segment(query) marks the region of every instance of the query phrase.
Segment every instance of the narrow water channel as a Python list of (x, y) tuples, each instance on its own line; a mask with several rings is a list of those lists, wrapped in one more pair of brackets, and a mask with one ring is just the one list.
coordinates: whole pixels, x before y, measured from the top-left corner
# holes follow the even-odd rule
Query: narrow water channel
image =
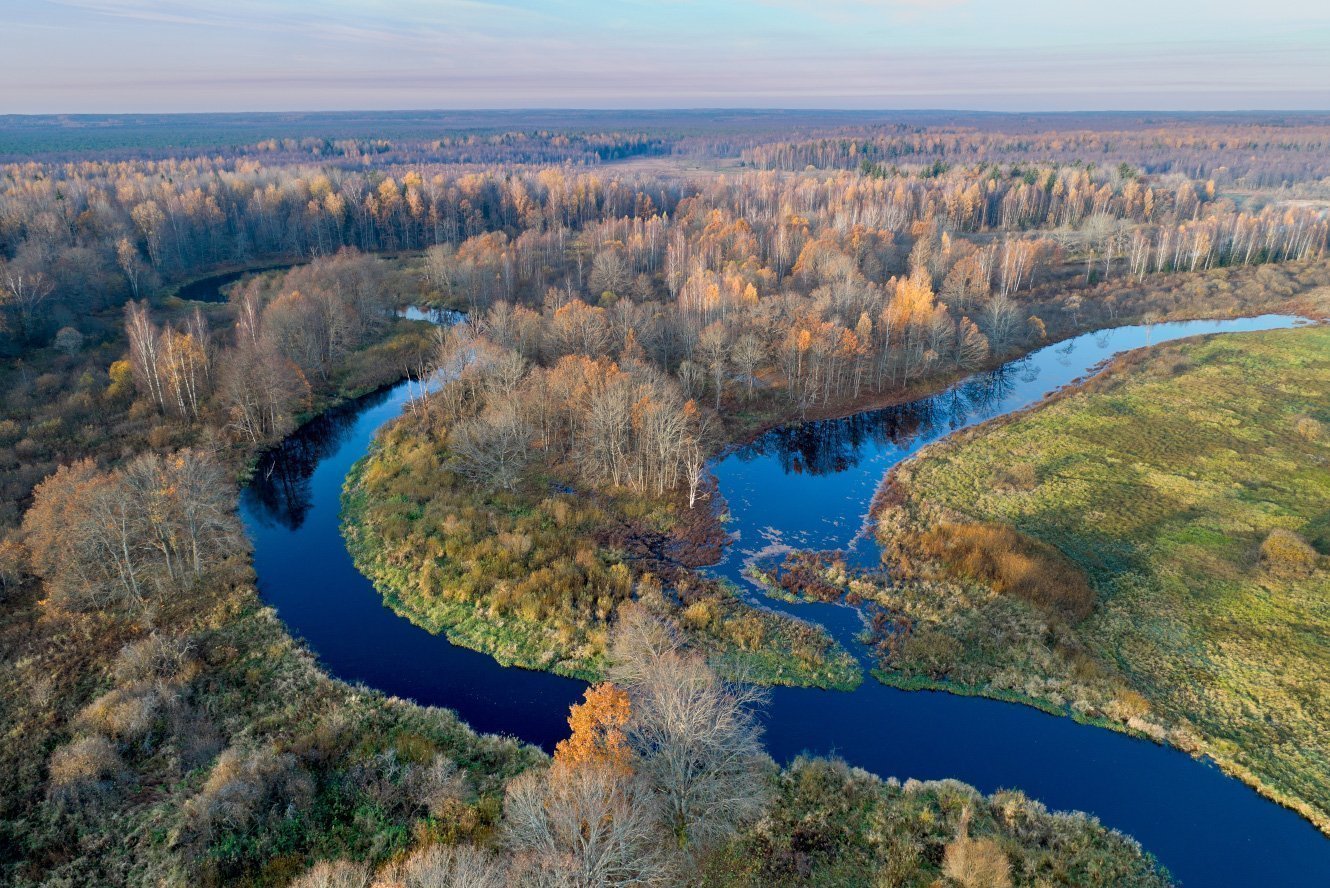
[[(833, 754), (885, 777), (962, 780), (985, 792), (1017, 787), (1054, 809), (1078, 809), (1136, 837), (1188, 887), (1330, 884), (1330, 841), (1306, 821), (1211, 767), (1180, 752), (1014, 704), (934, 692), (899, 692), (869, 678), (852, 694), (777, 687), (764, 714), (768, 750), (780, 762), (802, 753)], [(339, 496), (347, 471), (366, 451), (376, 430), (399, 414), (409, 392), (404, 383), (328, 413), (302, 428), (264, 458), (240, 505), (252, 541), (260, 593), (335, 676), (425, 704), (450, 707), (477, 730), (510, 734), (549, 749), (566, 734), (567, 709), (581, 695), (581, 683), (544, 673), (500, 667), (494, 660), (431, 635), (393, 613), (352, 563), (339, 532)], [(736, 541), (715, 571), (740, 583), (746, 562), (792, 549), (849, 549), (852, 558), (870, 561), (877, 556), (871, 538), (861, 533), (871, 497), (888, 468), (951, 431), (1031, 405), (1122, 351), (1187, 336), (1284, 328), (1300, 323), (1295, 317), (1265, 317), (1124, 327), (1078, 337), (969, 379), (931, 398), (843, 419), (801, 423), (777, 429), (719, 459), (712, 467), (729, 508)], [(769, 604), (822, 623), (849, 645), (860, 624), (854, 610), (828, 605)]]

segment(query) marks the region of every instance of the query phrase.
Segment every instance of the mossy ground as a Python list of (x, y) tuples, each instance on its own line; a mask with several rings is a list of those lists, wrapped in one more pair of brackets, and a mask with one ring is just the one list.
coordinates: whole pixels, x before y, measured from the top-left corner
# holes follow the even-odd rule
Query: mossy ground
[[(1034, 409), (934, 446), (895, 473), (892, 500), (881, 516), (882, 535), (889, 545), (940, 520), (1001, 523), (1056, 547), (1084, 571), (1098, 596), (1092, 615), (1072, 626), (1026, 603), (950, 577), (878, 583), (872, 595), (880, 605), (913, 621), (912, 635), (884, 649), (884, 669), (894, 680), (933, 679), (1009, 692), (1118, 722), (1214, 757), (1221, 765), (1330, 829), (1330, 696), (1330, 518), (1330, 347), (1330, 328), (1219, 336), (1128, 356), (1103, 377)], [(1281, 565), (1261, 556), (1262, 544), (1275, 529), (1293, 530), (1319, 551), (1311, 564)]]

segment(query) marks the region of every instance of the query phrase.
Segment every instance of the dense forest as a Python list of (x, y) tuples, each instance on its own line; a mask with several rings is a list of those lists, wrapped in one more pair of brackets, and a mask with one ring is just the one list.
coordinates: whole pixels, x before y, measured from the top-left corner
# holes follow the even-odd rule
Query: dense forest
[[(0, 754), (0, 874), (13, 884), (588, 885), (629, 884), (1167, 884), (1167, 875), (1132, 841), (1081, 815), (1052, 814), (1015, 792), (985, 797), (959, 784), (884, 781), (830, 761), (771, 762), (762, 748), (755, 681), (849, 686), (858, 680), (851, 658), (807, 624), (778, 620), (698, 571), (728, 542), (707, 460), (727, 445), (784, 420), (838, 415), (915, 394), (1083, 330), (1154, 319), (1316, 310), (1305, 293), (1330, 281), (1324, 118), (913, 117), (889, 122), (811, 113), (805, 119), (652, 117), (520, 125), (502, 116), (460, 129), (427, 118), (384, 122), (382, 134), (338, 120), (145, 120), (87, 134), (76, 121), (46, 128), (0, 122), (9, 160), (0, 168), (0, 685), (6, 750)], [(397, 592), (409, 617), (439, 632), (471, 619), (512, 628), (508, 660), (595, 679), (553, 758), (514, 740), (477, 735), (454, 717), (329, 677), (259, 599), (235, 495), (257, 456), (321, 410), (406, 377), (420, 389), (348, 486), (349, 542), (363, 570)], [(238, 277), (218, 300), (183, 299), (190, 284), (220, 273)], [(446, 329), (400, 316), (407, 305), (461, 312)], [(442, 567), (419, 570), (426, 548)]]

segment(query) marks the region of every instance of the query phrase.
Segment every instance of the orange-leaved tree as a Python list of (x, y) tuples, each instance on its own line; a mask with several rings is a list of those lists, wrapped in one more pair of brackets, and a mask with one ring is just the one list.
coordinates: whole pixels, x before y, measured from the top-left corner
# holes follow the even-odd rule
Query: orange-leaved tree
[(592, 686), (585, 691), (584, 702), (571, 706), (568, 722), (572, 732), (571, 736), (557, 744), (554, 757), (556, 767), (577, 768), (594, 764), (624, 775), (632, 773), (632, 753), (627, 744), (624, 729), (631, 717), (631, 705), (627, 694), (613, 683), (604, 682)]

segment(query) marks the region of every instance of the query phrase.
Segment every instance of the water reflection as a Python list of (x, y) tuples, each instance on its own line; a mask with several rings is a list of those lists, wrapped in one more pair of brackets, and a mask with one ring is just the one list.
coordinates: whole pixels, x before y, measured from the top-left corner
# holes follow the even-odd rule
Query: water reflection
[(957, 428), (976, 417), (985, 418), (997, 415), (999, 406), (1020, 382), (1032, 383), (1040, 371), (1027, 361), (1017, 361), (990, 372), (981, 373), (935, 396), (837, 419), (808, 421), (774, 429), (734, 452), (734, 457), (745, 462), (762, 459), (775, 459), (784, 474), (835, 475), (858, 466), (862, 459), (886, 448), (903, 448), (918, 437), (933, 437)]
[(294, 267), (293, 263), (281, 263), (220, 274), (189, 282), (176, 290), (177, 298), (193, 301), (220, 303), (227, 301), (227, 295), (224, 291), (228, 286), (248, 277), (273, 271), (284, 270)]
[(323, 413), (311, 420), (260, 458), (251, 481), (241, 494), (245, 509), (258, 521), (266, 525), (279, 525), (291, 530), (299, 530), (310, 508), (313, 496), (311, 480), (318, 465), (343, 445), (363, 413), (387, 402), (392, 395), (392, 389), (383, 389)]

